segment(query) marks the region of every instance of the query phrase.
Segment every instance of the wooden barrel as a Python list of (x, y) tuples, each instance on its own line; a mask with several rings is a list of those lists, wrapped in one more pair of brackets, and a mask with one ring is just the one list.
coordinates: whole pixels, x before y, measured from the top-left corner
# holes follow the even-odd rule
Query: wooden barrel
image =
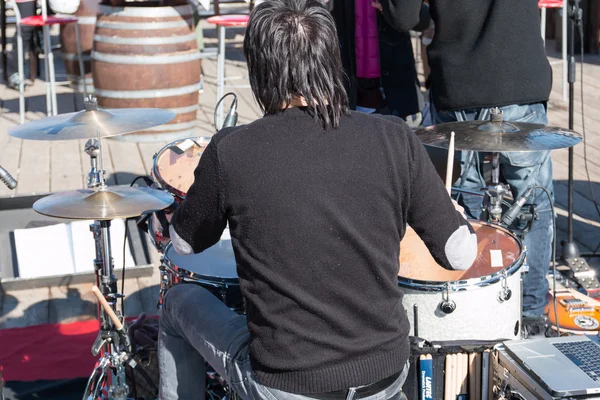
[[(78, 22), (84, 67), (86, 84), (88, 93), (93, 93), (93, 83), (91, 65), (91, 54), (93, 46), (93, 39), (96, 21), (96, 16), (100, 0), (81, 0), (79, 7), (74, 15), (78, 17)], [(77, 53), (75, 25), (71, 24), (66, 25), (61, 25), (60, 32), (60, 38), (62, 57), (64, 61), (66, 73), (74, 88), (83, 94), (83, 86), (81, 82)]]
[(100, 5), (94, 38), (94, 50), (92, 54), (92, 65), (95, 93), (102, 108), (155, 108), (170, 109), (178, 116), (170, 123), (147, 130), (116, 137), (114, 139), (140, 142), (147, 141), (171, 141), (179, 138), (194, 136), (200, 84), (200, 72), (201, 63), (192, 21), (192, 8), (188, 5), (170, 7), (166, 6), (148, 6), (149, 2), (130, 3), (125, 7), (116, 7), (105, 5)]

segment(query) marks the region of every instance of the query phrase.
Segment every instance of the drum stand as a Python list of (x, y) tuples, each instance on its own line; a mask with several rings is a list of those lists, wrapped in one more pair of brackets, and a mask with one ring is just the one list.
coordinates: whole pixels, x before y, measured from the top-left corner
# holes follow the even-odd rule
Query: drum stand
[[(117, 279), (113, 272), (114, 268), (110, 242), (110, 220), (99, 220), (90, 225), (90, 229), (94, 237), (96, 256), (94, 263), (96, 278), (96, 284), (107, 304), (121, 322), (118, 327), (109, 314), (110, 312), (98, 303), (98, 317), (101, 322), (100, 332), (92, 347), (92, 353), (95, 357), (100, 353), (100, 358), (95, 369), (89, 379), (84, 393), (83, 400), (96, 400), (101, 399), (124, 400), (128, 398), (129, 388), (126, 382), (125, 363), (134, 368), (136, 364), (131, 355), (131, 345), (126, 328), (122, 323), (125, 317), (117, 310), (117, 301), (125, 296), (117, 290)], [(85, 150), (91, 158), (92, 169), (87, 179), (87, 188), (97, 188), (101, 191), (107, 188), (102, 167), (97, 168), (97, 157), (100, 153), (100, 147), (99, 140), (91, 139), (86, 143)]]

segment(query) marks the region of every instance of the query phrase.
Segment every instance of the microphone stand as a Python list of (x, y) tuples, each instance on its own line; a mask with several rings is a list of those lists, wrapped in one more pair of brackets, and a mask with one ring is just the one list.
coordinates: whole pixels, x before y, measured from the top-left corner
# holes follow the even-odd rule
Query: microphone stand
[[(582, 23), (582, 11), (579, 4), (581, 0), (568, 0), (568, 16), (570, 36), (569, 39), (568, 74), (569, 96), (569, 105), (568, 109), (569, 129), (573, 130), (574, 126), (574, 86), (576, 79), (575, 44), (575, 37), (576, 27)], [(578, 247), (573, 238), (573, 189), (574, 179), (573, 175), (574, 163), (574, 152), (573, 147), (569, 147), (568, 152), (568, 240), (562, 242), (562, 256), (564, 260), (573, 259), (580, 256), (580, 252)]]

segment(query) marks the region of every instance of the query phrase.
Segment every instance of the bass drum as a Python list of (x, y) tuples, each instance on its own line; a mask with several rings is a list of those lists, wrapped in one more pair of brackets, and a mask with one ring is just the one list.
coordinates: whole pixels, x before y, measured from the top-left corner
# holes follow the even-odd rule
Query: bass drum
[(478, 241), (478, 256), (471, 268), (465, 271), (456, 271), (446, 270), (437, 264), (422, 241), (412, 229), (408, 228), (400, 246), (400, 265), (398, 277), (398, 283), (405, 293), (403, 301), (411, 326), (412, 334), (429, 341), (494, 341), (516, 339), (520, 337), (521, 325), (521, 269), (525, 255), (522, 250), (521, 242), (511, 232), (498, 226), (478, 221), (470, 221), (477, 235)]

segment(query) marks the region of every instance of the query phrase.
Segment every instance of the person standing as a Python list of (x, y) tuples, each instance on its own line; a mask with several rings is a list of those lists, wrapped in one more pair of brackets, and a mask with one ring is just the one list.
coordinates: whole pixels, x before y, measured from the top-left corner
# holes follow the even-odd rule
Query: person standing
[[(490, 108), (497, 107), (501, 110), (504, 120), (542, 124), (547, 124), (547, 104), (552, 86), (552, 71), (545, 52), (544, 43), (539, 33), (540, 20), (537, 0), (429, 0), (431, 16), (435, 24), (435, 35), (427, 50), (431, 72), (429, 76), (432, 122), (436, 124), (447, 122), (490, 118)], [(539, 218), (533, 223), (533, 228), (524, 238), (530, 271), (523, 276), (523, 316), (535, 319), (543, 315), (548, 287), (546, 276), (551, 259), (552, 223), (551, 201), (542, 190), (536, 190), (528, 199), (529, 204), (533, 204)], [(520, 197), (532, 186), (543, 186), (553, 195), (552, 163), (549, 151), (505, 152), (500, 154), (500, 168), (505, 181), (509, 184), (514, 198)], [(418, 22), (422, 0), (380, 0), (379, 5), (396, 29), (407, 31)], [(476, 190), (487, 186), (481, 172), (485, 153), (461, 152), (462, 175), (455, 185), (461, 188)], [(470, 217), (478, 218), (482, 210), (481, 197), (463, 196), (461, 201)]]
[[(349, 98), (351, 109), (371, 109), (375, 112), (401, 117), (411, 123), (412, 117), (420, 113), (424, 105), (416, 70), (410, 33), (396, 30), (389, 22), (385, 13), (375, 10), (369, 0), (329, 0), (330, 5), (337, 28), (341, 50), (342, 62), (346, 76), (345, 85)], [(418, 31), (428, 27), (430, 18), (425, 10), (422, 14), (423, 19), (409, 29)]]

